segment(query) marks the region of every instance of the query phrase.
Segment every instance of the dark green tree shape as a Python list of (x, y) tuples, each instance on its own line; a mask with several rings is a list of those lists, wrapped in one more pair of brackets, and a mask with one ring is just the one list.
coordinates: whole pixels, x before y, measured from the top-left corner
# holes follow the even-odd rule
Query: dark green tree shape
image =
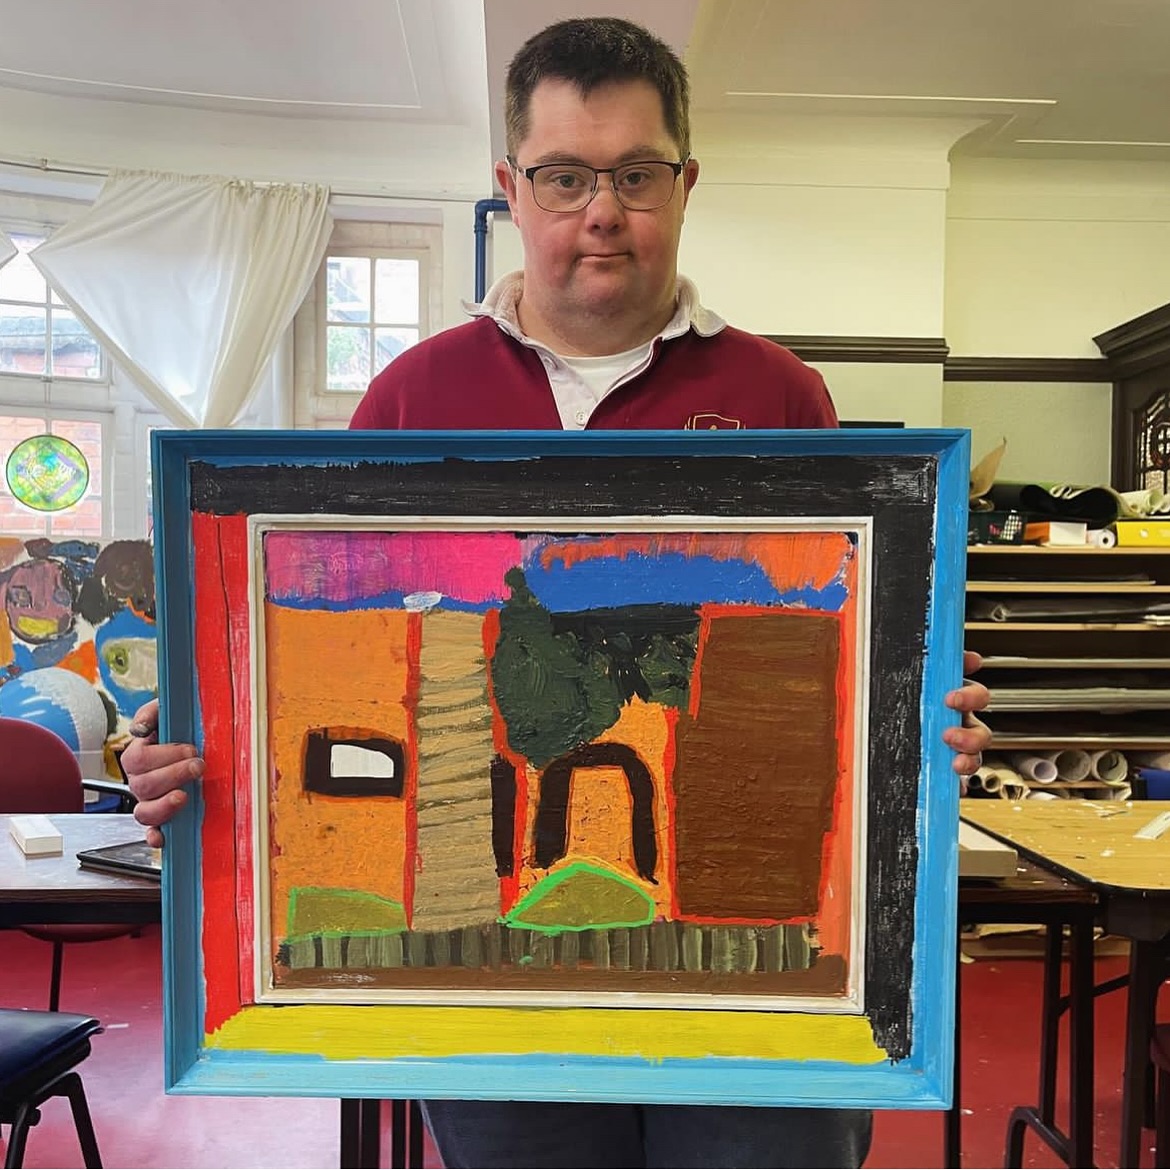
[(514, 568), (504, 578), (512, 593), (500, 613), (500, 631), (491, 667), (494, 696), (507, 727), (510, 748), (541, 768), (561, 755), (591, 741), (618, 721), (622, 705), (635, 694), (647, 701), (672, 706), (685, 706), (696, 648), (697, 628), (689, 633), (652, 634), (632, 640), (620, 633), (602, 634), (588, 627), (582, 636), (572, 630), (555, 630), (552, 616), (532, 595), (522, 570)]

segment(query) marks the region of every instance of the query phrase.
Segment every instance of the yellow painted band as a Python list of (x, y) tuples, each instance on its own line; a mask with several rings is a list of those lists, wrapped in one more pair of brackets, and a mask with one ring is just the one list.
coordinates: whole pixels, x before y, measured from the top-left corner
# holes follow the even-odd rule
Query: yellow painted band
[(656, 1060), (713, 1057), (782, 1060), (811, 1060), (869, 1064), (887, 1060), (887, 1053), (876, 1044), (868, 1020), (860, 1016), (784, 1013), (564, 1008), (450, 1008), (406, 1005), (386, 1006), (289, 1005), (245, 1007), (206, 1041), (209, 1048), (325, 1057), (332, 1060), (455, 1057), (459, 1056), (555, 1054)]

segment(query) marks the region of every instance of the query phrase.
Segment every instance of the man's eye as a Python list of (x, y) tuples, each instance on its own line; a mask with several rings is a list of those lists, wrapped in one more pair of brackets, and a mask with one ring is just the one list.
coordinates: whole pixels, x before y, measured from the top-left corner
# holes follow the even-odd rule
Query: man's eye
[(627, 171), (622, 173), (619, 180), (622, 188), (627, 189), (636, 188), (647, 184), (652, 181), (653, 176), (648, 170), (642, 169)]
[(546, 182), (563, 190), (573, 190), (585, 183), (582, 177), (578, 172), (557, 172), (546, 175)]

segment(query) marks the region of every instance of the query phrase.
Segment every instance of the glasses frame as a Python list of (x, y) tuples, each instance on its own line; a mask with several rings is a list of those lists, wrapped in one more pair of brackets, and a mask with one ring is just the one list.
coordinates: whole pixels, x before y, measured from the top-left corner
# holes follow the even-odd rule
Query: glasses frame
[[(658, 210), (671, 202), (679, 178), (691, 156), (675, 162), (661, 159), (636, 160), (608, 168), (598, 168), (579, 162), (552, 162), (524, 168), (509, 154), (504, 159), (516, 175), (521, 175), (528, 180), (532, 188), (534, 201), (541, 210), (554, 214), (574, 214), (585, 209), (598, 194), (600, 174), (610, 174), (610, 185), (616, 199), (625, 210), (640, 211)], [(569, 209), (544, 207), (537, 198), (534, 177), (536, 173), (544, 169), (569, 166), (593, 172), (593, 186), (586, 201), (579, 207)], [(616, 186), (614, 177), (618, 171), (645, 164), (667, 165), (675, 174), (669, 197), (662, 203), (654, 207), (631, 207), (623, 199)]]

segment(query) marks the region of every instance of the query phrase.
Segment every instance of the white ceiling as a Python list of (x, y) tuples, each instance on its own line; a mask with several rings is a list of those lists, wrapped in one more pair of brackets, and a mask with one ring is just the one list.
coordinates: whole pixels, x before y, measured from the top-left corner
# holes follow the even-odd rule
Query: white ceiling
[(825, 117), (826, 129), (846, 118), (940, 118), (979, 127), (955, 149), (975, 155), (1170, 160), (1170, 4), (1165, 0), (629, 0), (607, 4), (576, 0), (173, 0), (0, 0), (0, 159), (89, 167), (146, 166), (328, 181), (336, 187), (455, 198), (488, 193), (492, 159), (502, 153), (502, 84), (508, 60), (525, 37), (560, 16), (622, 14), (647, 24), (687, 56), (699, 120), (752, 114), (742, 121), (765, 132), (795, 115)]

